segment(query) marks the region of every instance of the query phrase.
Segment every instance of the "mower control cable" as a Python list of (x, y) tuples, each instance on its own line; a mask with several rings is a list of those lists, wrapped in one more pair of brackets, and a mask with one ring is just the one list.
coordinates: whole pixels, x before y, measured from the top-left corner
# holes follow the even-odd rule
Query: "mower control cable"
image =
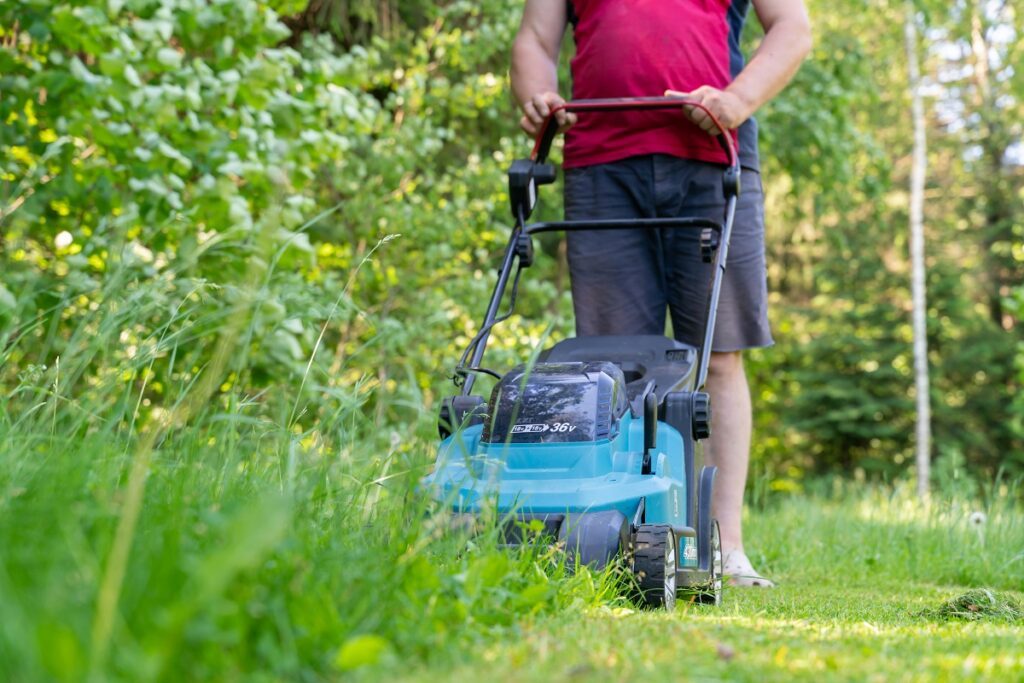
[(470, 342), (455, 369), (452, 379), (456, 387), (462, 388), (468, 378), (469, 373), (480, 373), (489, 375), (500, 380), (502, 376), (495, 371), (484, 367), (467, 365), (470, 354), (479, 346), (485, 337), (495, 325), (509, 318), (514, 310), (520, 279), (523, 269), (521, 265), (517, 269), (510, 293), (509, 309), (502, 315), (497, 317), (488, 325), (484, 326)]

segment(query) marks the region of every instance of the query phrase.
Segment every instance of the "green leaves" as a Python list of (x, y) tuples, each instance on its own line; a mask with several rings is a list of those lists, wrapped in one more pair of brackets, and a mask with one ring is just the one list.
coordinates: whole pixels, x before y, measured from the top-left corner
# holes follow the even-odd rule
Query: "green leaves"
[(391, 645), (388, 640), (379, 636), (370, 634), (366, 634), (352, 637), (341, 646), (335, 659), (335, 665), (344, 672), (366, 666), (373, 666), (379, 664), (384, 657), (391, 653)]

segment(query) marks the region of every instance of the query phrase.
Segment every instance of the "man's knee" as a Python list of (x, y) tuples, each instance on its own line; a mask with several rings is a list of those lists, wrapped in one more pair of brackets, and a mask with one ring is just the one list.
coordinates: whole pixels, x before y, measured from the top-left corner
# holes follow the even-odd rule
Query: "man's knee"
[(744, 372), (743, 359), (742, 352), (737, 351), (733, 352), (712, 352), (708, 371), (710, 376), (717, 378), (726, 378), (733, 377)]

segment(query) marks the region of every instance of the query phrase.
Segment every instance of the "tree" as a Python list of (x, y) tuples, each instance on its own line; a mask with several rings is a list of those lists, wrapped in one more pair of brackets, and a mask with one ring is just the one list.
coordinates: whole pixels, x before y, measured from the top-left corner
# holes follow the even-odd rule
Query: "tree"
[(918, 496), (923, 497), (928, 494), (930, 466), (930, 425), (931, 413), (929, 387), (927, 329), (927, 311), (925, 279), (923, 214), (924, 206), (924, 189), (927, 161), (924, 109), (921, 92), (921, 79), (917, 51), (916, 9), (912, 0), (906, 0), (904, 28), (912, 118), (914, 131), (909, 206), (910, 254), (912, 265), (912, 305), (914, 366), (916, 397), (916, 452), (915, 457)]

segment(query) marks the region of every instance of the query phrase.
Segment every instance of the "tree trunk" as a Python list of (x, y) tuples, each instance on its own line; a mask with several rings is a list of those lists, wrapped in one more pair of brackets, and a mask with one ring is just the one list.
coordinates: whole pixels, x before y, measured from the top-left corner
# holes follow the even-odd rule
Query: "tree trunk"
[(913, 124), (913, 147), (910, 183), (909, 225), (910, 231), (910, 254), (912, 266), (912, 316), (914, 363), (916, 395), (916, 464), (917, 494), (923, 498), (928, 494), (930, 471), (930, 403), (927, 346), (927, 306), (926, 302), (923, 221), (925, 173), (927, 165), (924, 109), (921, 94), (921, 81), (918, 62), (917, 43), (916, 11), (912, 0), (905, 0), (906, 15), (904, 28)]

